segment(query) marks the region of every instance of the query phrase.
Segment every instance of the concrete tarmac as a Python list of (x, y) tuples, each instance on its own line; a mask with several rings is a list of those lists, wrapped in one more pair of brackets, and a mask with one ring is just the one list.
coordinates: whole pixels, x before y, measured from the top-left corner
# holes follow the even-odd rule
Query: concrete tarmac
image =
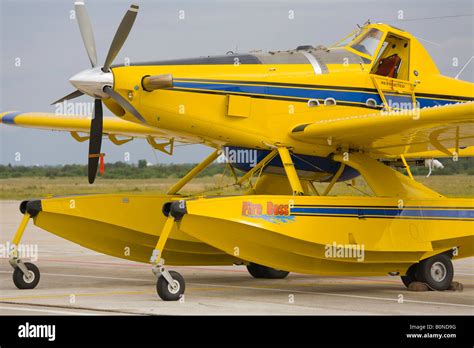
[[(151, 271), (151, 266), (114, 258), (91, 251), (37, 228), (30, 221), (21, 244), (38, 246), (38, 260), (34, 262), (40, 268), (41, 278), (38, 287), (32, 290), (17, 290), (12, 281), (12, 269), (8, 262), (7, 255), (1, 254), (0, 265), (0, 315), (283, 315), (470, 315), (474, 315), (474, 258), (454, 261), (455, 279), (464, 285), (464, 291), (426, 292), (411, 292), (404, 287), (399, 277), (322, 277), (299, 274), (291, 274), (284, 280), (261, 280), (252, 278), (243, 266), (217, 267), (169, 267), (183, 274), (187, 288), (182, 302), (165, 302), (160, 300), (156, 292), (156, 280)], [(4, 246), (11, 239), (22, 217), (18, 210), (19, 202), (0, 201), (0, 243)]]

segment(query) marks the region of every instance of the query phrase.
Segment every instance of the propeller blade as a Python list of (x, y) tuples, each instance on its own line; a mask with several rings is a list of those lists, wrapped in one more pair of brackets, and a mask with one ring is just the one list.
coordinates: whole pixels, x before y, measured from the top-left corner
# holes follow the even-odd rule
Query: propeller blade
[(103, 112), (102, 103), (101, 99), (95, 99), (94, 104), (94, 114), (91, 123), (89, 145), (88, 170), (88, 179), (90, 184), (94, 183), (97, 172), (99, 161), (101, 154), (102, 133), (103, 127)]
[(96, 48), (91, 22), (86, 9), (85, 5), (83, 1), (80, 0), (75, 2), (75, 9), (76, 15), (84, 45), (91, 63), (92, 67), (96, 67), (98, 64)]
[(109, 86), (105, 86), (103, 91), (107, 94), (116, 102), (126, 110), (136, 117), (140, 122), (146, 123), (145, 119), (141, 116), (139, 112), (135, 109), (133, 105), (131, 104), (123, 97)]
[(108, 52), (103, 68), (103, 71), (109, 71), (110, 67), (123, 45), (127, 38), (130, 32), (136, 18), (138, 12), (139, 6), (132, 4), (129, 9), (124, 16), (117, 30)]
[(73, 92), (52, 103), (51, 104), (51, 105), (55, 105), (55, 104), (63, 102), (63, 101), (73, 99), (82, 96), (84, 93), (78, 90), (77, 90)]

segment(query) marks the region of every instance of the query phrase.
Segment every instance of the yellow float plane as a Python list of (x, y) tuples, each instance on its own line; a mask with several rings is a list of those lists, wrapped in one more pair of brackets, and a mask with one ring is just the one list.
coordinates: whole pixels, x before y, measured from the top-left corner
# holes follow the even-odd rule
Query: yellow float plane
[[(93, 120), (54, 114), (7, 112), (0, 115), (1, 124), (67, 131), (78, 141), (89, 140), (89, 182), (94, 181), (102, 154), (101, 141), (105, 134), (117, 146), (137, 136), (144, 138), (156, 149), (172, 154), (175, 143), (202, 143), (216, 150), (170, 188), (167, 195), (128, 194), (88, 195), (49, 198), (22, 202), (20, 209), (24, 216), (12, 243), (17, 246), (30, 218), (41, 228), (98, 252), (130, 260), (152, 263), (159, 296), (165, 300), (177, 300), (185, 292), (184, 277), (164, 267), (164, 260), (171, 265), (246, 265), (253, 276), (259, 278), (283, 278), (290, 272), (325, 275), (400, 275), (405, 285), (420, 281), (435, 290), (448, 290), (453, 278), (452, 258), (472, 257), (474, 253), (474, 200), (447, 198), (415, 181), (410, 171), (410, 164), (435, 163), (433, 157), (473, 156), (473, 84), (442, 75), (420, 42), (408, 32), (382, 23), (366, 23), (333, 46), (302, 46), (285, 51), (262, 52), (116, 65), (111, 65), (129, 34), (139, 8), (132, 4), (119, 26), (103, 65), (98, 63), (92, 28), (83, 1), (75, 4), (80, 31), (92, 67), (73, 76), (70, 81), (77, 89), (57, 103), (85, 94), (95, 98)], [(249, 185), (245, 194), (233, 196), (181, 196), (179, 190), (219, 156), (225, 156), (237, 186)], [(39, 270), (34, 264), (22, 262), (15, 249), (9, 259), (14, 269), (13, 279), (18, 288), (34, 288), (39, 282)], [(363, 177), (374, 194), (369, 197), (329, 196), (336, 182), (353, 180), (357, 176)], [(103, 118), (102, 102), (114, 114), (116, 118)], [(327, 182), (324, 192), (315, 188), (314, 182)]]

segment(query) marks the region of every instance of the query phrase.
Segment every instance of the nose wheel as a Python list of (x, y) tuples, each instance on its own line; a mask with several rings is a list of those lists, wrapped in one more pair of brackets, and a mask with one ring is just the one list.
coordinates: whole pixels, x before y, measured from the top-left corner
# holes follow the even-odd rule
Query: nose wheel
[(159, 296), (162, 300), (167, 301), (176, 301), (180, 299), (183, 295), (185, 291), (185, 283), (184, 279), (181, 274), (175, 271), (169, 271), (169, 272), (165, 270), (172, 279), (167, 279), (164, 274), (160, 275), (157, 281), (156, 289)]
[[(24, 215), (20, 224), (12, 240), (12, 249), (9, 255), (9, 264), (14, 268), (13, 277), (13, 282), (18, 289), (34, 289), (38, 284), (40, 280), (40, 271), (33, 263), (25, 262), (19, 257), (18, 246), (29, 221), (31, 215), (27, 212), (24, 212)], [(27, 207), (29, 203), (25, 201), (25, 202)]]
[(156, 289), (160, 298), (165, 301), (177, 301), (181, 299), (185, 291), (185, 282), (182, 275), (175, 271), (168, 271), (164, 265), (165, 260), (161, 257), (162, 251), (169, 236), (174, 223), (174, 218), (170, 215), (166, 221), (156, 245), (150, 260), (153, 265), (152, 271), (158, 279), (157, 280)]
[(19, 266), (14, 269), (13, 276), (13, 281), (15, 285), (18, 289), (34, 289), (38, 284), (40, 280), (40, 272), (37, 266), (31, 263), (24, 263), (23, 266), (26, 270), (26, 273)]

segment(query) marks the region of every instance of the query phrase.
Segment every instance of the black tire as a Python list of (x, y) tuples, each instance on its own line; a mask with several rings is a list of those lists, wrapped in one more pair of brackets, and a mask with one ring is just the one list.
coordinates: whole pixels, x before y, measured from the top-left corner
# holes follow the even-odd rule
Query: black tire
[(247, 265), (247, 269), (250, 274), (255, 278), (260, 279), (282, 279), (287, 277), (289, 273), (290, 272), (279, 270), (277, 270), (266, 266), (260, 265), (253, 263), (251, 263)]
[(452, 282), (454, 274), (454, 270), (451, 259), (447, 254), (439, 254), (424, 260), (420, 262), (417, 268), (416, 277), (418, 280), (424, 283), (431, 289), (440, 291), (447, 290), (450, 286)]
[(13, 274), (13, 282), (18, 289), (34, 289), (38, 284), (40, 280), (40, 272), (37, 266), (31, 263), (25, 263), (26, 268), (28, 269), (29, 273), (33, 277), (28, 280), (18, 266), (15, 268)]
[(175, 301), (179, 300), (185, 291), (185, 283), (184, 279), (178, 272), (174, 271), (169, 271), (170, 274), (174, 281), (178, 284), (178, 288), (174, 291), (162, 274), (158, 279), (156, 288), (159, 296), (162, 300), (167, 301)]
[(260, 278), (264, 278), (263, 273), (262, 266), (259, 265), (254, 263), (251, 263), (246, 266), (246, 267), (248, 271), (251, 276), (258, 279)]
[(404, 285), (408, 288), (410, 284), (416, 281), (420, 281), (416, 278), (416, 273), (418, 265), (419, 264), (412, 264), (414, 265), (410, 266), (406, 273), (406, 275), (400, 277)]

